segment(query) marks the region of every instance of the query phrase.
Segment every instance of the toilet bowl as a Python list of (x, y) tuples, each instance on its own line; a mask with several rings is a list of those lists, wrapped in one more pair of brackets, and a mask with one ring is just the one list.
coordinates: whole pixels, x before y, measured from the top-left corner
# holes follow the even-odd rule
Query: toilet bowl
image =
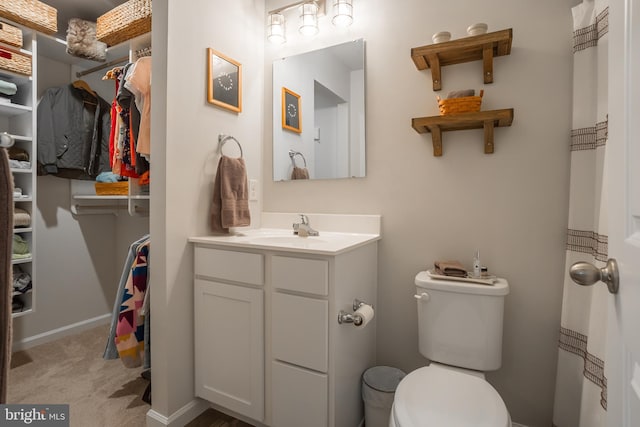
[(400, 383), (396, 391), (389, 422), (389, 427), (511, 427), (511, 420), (505, 404), (499, 394), (484, 378), (483, 373), (453, 368), (432, 362), (429, 366), (417, 369), (406, 376)]

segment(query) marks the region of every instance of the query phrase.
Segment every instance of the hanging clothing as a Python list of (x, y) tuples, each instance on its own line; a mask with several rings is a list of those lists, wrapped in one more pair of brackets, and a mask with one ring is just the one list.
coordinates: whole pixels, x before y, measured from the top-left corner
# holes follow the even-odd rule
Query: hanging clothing
[(144, 57), (137, 60), (128, 77), (125, 84), (135, 98), (135, 104), (141, 115), (139, 123), (139, 130), (137, 137), (136, 151), (148, 160), (150, 156), (150, 120), (151, 98), (151, 57)]
[(105, 350), (103, 355), (103, 359), (114, 359), (120, 357), (125, 367), (137, 367), (141, 365), (145, 368), (150, 368), (149, 326), (149, 313), (144, 301), (148, 299), (149, 257), (150, 240), (149, 234), (131, 244), (121, 277), (112, 314), (111, 326)]
[(70, 84), (65, 86), (47, 89), (37, 107), (37, 134), (39, 175), (51, 174), (62, 177), (78, 179), (94, 179), (99, 173), (109, 170), (109, 143), (110, 127), (109, 104), (90, 90)]

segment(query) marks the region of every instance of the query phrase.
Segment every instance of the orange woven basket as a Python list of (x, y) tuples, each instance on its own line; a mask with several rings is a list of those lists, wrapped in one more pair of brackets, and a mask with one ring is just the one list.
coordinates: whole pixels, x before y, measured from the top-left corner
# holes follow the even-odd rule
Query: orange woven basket
[(471, 96), (455, 98), (443, 99), (437, 97), (440, 115), (446, 115), (480, 111), (482, 99), (484, 91), (481, 89), (479, 96)]

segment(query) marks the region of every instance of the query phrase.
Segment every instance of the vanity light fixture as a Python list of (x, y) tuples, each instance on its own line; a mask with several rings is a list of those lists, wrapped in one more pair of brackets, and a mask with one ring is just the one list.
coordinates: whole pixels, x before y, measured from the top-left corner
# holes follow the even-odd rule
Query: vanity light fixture
[[(285, 13), (294, 9), (298, 10), (300, 19), (299, 32), (306, 36), (311, 36), (317, 34), (319, 30), (318, 23), (318, 18), (325, 15), (326, 3), (329, 0), (300, 0), (272, 10), (268, 12), (267, 25), (267, 39), (274, 44), (281, 44), (286, 42)], [(332, 22), (335, 26), (344, 27), (351, 25), (353, 21), (353, 0), (333, 0), (333, 15)]]
[(300, 23), (299, 32), (305, 36), (312, 36), (318, 33), (318, 5), (313, 1), (311, 2), (303, 3), (300, 8)]
[(334, 15), (332, 21), (335, 26), (342, 27), (346, 27), (352, 24), (353, 20), (353, 9), (352, 0), (334, 0), (333, 7), (333, 11)]
[(267, 34), (267, 38), (271, 43), (278, 44), (282, 44), (286, 42), (285, 19), (283, 14), (279, 13), (273, 13), (268, 15)]

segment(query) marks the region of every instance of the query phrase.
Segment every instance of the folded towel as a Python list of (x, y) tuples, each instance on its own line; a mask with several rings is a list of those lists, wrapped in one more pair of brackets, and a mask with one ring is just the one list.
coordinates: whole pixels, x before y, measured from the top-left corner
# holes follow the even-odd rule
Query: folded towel
[(469, 89), (465, 90), (461, 90), (448, 92), (447, 99), (456, 98), (462, 97), (475, 96), (475, 90), (473, 89)]
[(31, 223), (31, 219), (30, 215), (25, 209), (15, 208), (13, 218), (13, 227), (28, 227)]
[(4, 94), (5, 95), (13, 95), (17, 93), (17, 85), (14, 83), (8, 81), (2, 80), (0, 80), (0, 93)]
[(436, 273), (441, 274), (448, 276), (461, 277), (467, 277), (467, 272), (460, 262), (454, 260), (452, 261), (436, 261), (434, 264), (436, 271)]
[(219, 233), (229, 233), (229, 227), (250, 226), (250, 214), (248, 200), (248, 187), (245, 163), (243, 158), (232, 158), (222, 155), (219, 162), (214, 184), (212, 210), (212, 219), (211, 223), (213, 231)]
[(309, 179), (309, 174), (307, 169), (306, 168), (294, 167), (292, 172), (291, 179), (294, 180), (305, 179)]

